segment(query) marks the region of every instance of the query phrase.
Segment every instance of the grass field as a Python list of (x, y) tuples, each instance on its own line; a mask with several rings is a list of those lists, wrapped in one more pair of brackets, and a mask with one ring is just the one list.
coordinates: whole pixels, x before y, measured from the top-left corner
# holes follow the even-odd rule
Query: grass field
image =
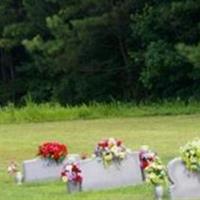
[(69, 105), (63, 106), (57, 103), (53, 103), (37, 104), (31, 101), (27, 101), (25, 105), (21, 107), (17, 107), (12, 104), (10, 104), (4, 107), (0, 107), (0, 124), (21, 123), (43, 122), (62, 121), (70, 120), (91, 119), (98, 119), (121, 118), (143, 117), (150, 116), (156, 116), (177, 115), (181, 115), (200, 114), (200, 102), (192, 101), (188, 103), (181, 101), (176, 101), (170, 102), (166, 101), (164, 102), (150, 103), (144, 104), (146, 103), (135, 104), (134, 102), (126, 103), (121, 102), (103, 103), (91, 103), (88, 105), (85, 104), (73, 106)]
[(85, 120), (68, 121), (64, 122), (58, 122), (19, 124), (8, 124), (0, 125), (0, 200), (61, 200), (65, 199), (76, 200), (82, 199), (89, 200), (115, 200), (152, 200), (153, 196), (152, 187), (146, 185), (134, 187), (130, 187), (98, 192), (89, 192), (72, 195), (66, 194), (65, 185), (61, 182), (33, 184), (27, 184), (20, 186), (16, 186), (6, 172), (7, 165), (9, 161), (14, 159), (21, 163), (22, 160), (34, 158), (38, 145), (42, 142), (48, 140), (57, 140), (67, 144), (70, 153), (86, 153), (91, 154), (97, 141), (103, 138), (112, 136), (123, 140), (126, 146), (136, 150), (143, 144), (147, 144), (159, 153), (160, 156), (166, 163), (175, 156), (179, 155), (179, 147), (188, 141), (200, 136), (200, 115), (179, 115), (177, 116), (162, 116), (146, 117), (124, 118), (107, 119)]

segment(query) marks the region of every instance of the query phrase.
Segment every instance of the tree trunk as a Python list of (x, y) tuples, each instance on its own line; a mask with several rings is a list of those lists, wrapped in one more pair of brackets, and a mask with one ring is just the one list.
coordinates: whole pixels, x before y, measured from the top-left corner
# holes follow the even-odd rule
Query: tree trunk
[(1, 64), (0, 62), (1, 69), (1, 73), (2, 81), (5, 82), (6, 80), (5, 64), (5, 57), (3, 49), (1, 49)]

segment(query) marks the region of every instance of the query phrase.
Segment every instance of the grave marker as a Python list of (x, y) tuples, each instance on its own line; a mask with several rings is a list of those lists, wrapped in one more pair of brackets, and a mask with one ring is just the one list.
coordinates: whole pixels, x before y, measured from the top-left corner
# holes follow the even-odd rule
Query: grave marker
[(168, 164), (168, 170), (169, 176), (173, 184), (171, 184), (170, 189), (170, 195), (172, 200), (186, 200), (191, 199), (189, 200), (196, 199), (200, 199), (200, 174), (198, 173), (189, 172), (180, 158), (177, 158), (173, 160)]
[(98, 158), (89, 159), (80, 161), (80, 168), (82, 171), (83, 182), (82, 183), (82, 191), (95, 190), (96, 190), (121, 187), (135, 185), (143, 183), (141, 170), (140, 168), (139, 157), (138, 153), (129, 153), (125, 159), (120, 162), (114, 162), (108, 166), (104, 166), (102, 159)]
[(81, 156), (74, 154), (75, 155), (71, 154), (73, 155), (68, 155), (68, 156), (62, 163), (58, 164), (54, 162), (49, 162), (49, 161), (44, 159), (38, 158), (32, 160), (28, 160), (23, 162), (23, 173), (24, 181), (27, 182), (43, 181), (48, 180), (55, 180), (60, 178), (60, 174), (62, 170), (64, 164), (72, 160), (79, 160)]

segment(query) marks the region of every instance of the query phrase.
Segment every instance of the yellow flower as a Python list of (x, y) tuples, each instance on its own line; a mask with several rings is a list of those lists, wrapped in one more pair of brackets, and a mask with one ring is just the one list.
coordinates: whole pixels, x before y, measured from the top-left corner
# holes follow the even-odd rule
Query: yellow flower
[(111, 153), (109, 154), (104, 155), (104, 160), (109, 161), (110, 161), (114, 158), (113, 157)]
[(124, 152), (120, 152), (119, 154), (119, 158), (122, 159), (124, 159), (126, 155), (126, 153)]
[(115, 146), (113, 146), (110, 150), (113, 154), (117, 156), (118, 152), (118, 148)]
[(68, 181), (68, 180), (67, 176), (63, 176), (62, 179), (63, 182), (67, 183)]

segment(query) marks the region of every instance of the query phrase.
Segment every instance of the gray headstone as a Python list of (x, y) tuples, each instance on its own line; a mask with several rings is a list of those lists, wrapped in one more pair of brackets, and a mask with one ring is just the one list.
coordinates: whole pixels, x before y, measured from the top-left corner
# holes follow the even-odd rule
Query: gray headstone
[(23, 162), (23, 173), (24, 181), (27, 182), (43, 181), (48, 180), (55, 180), (60, 178), (62, 169), (64, 164), (65, 164), (68, 162), (73, 162), (80, 159), (79, 155), (76, 154), (72, 155), (74, 154), (70, 155), (62, 162), (63, 163), (57, 164), (53, 162), (49, 162), (49, 161), (44, 159), (38, 158), (32, 160), (28, 160)]
[(181, 200), (185, 200), (200, 199), (200, 174), (191, 172), (188, 171), (180, 158), (177, 158), (173, 160), (168, 164), (168, 170), (169, 176), (173, 184), (170, 187), (170, 193), (171, 199), (176, 200), (174, 199)]
[(95, 190), (103, 189), (120, 187), (132, 185), (140, 184), (143, 182), (140, 168), (139, 159), (138, 153), (132, 153), (127, 155), (127, 158), (126, 158), (119, 163), (117, 163), (113, 162), (112, 164), (108, 166), (104, 166), (101, 159), (97, 158), (90, 159), (81, 161), (80, 163), (80, 167), (82, 171), (83, 180), (82, 185), (82, 191)]

